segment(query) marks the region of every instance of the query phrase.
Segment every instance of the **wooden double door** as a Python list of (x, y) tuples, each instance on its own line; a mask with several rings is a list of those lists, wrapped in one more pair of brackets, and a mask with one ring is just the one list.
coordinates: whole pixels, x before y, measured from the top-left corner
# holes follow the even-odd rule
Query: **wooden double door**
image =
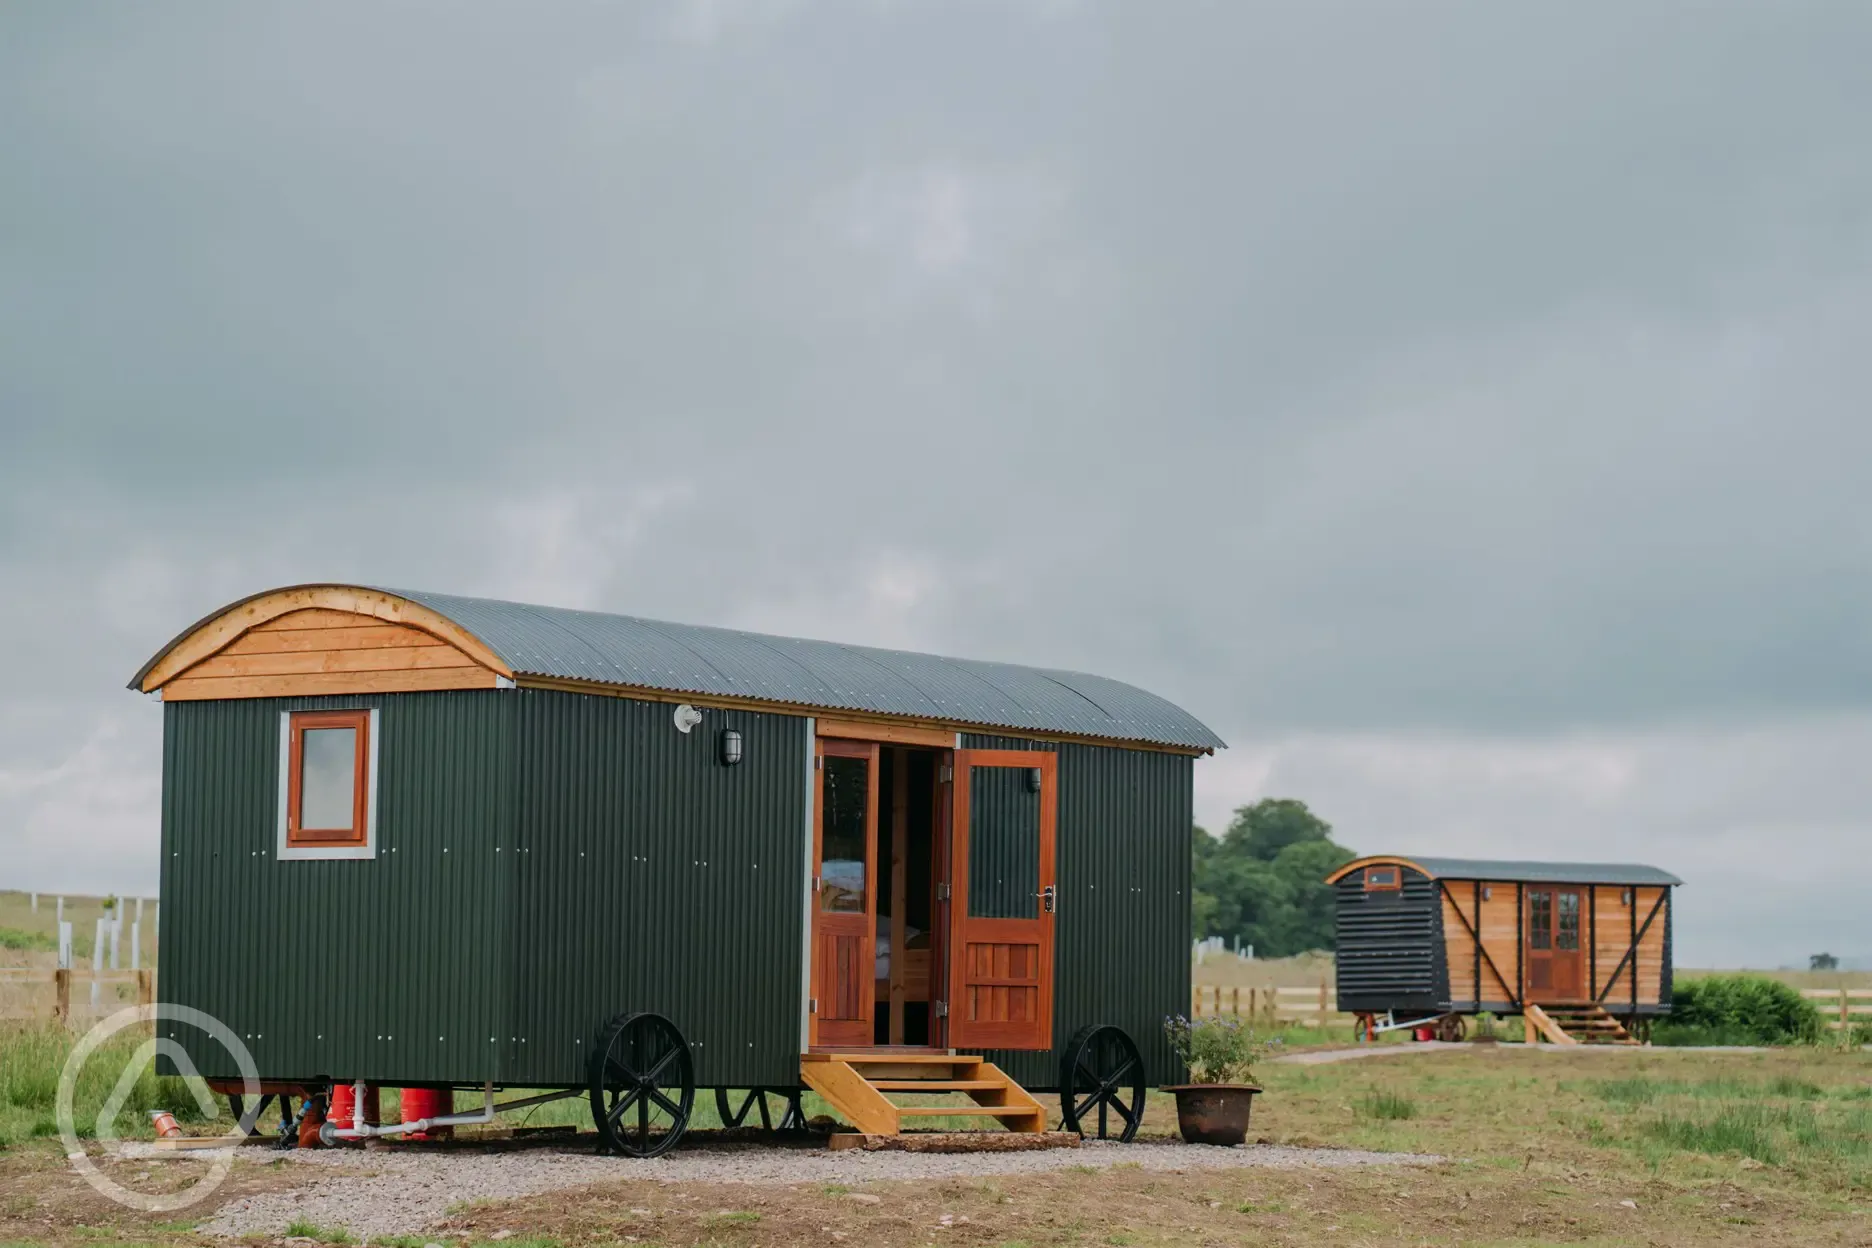
[[(1056, 755), (1048, 752), (936, 749), (931, 873), (934, 884), (927, 958), (928, 1042), (932, 1048), (1051, 1049), (1055, 918), (1058, 906), (1055, 860), (1057, 809)], [(822, 738), (817, 741), (808, 1019), (813, 1048), (863, 1048), (877, 1043), (879, 957), (881, 750), (895, 747), (870, 741)], [(910, 950), (891, 947), (890, 958), (908, 958)]]
[(1582, 949), (1586, 926), (1582, 906), (1583, 888), (1566, 886), (1530, 885), (1526, 890), (1524, 921), (1528, 998), (1536, 1002), (1581, 1002), (1586, 996)]

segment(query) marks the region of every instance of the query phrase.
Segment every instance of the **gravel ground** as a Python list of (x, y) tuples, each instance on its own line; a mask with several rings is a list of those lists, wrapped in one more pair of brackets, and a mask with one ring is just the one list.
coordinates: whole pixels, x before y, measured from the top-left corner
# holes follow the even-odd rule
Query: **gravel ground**
[(199, 1229), (208, 1235), (280, 1234), (296, 1218), (324, 1227), (343, 1227), (359, 1237), (421, 1233), (448, 1214), (450, 1208), (464, 1201), (513, 1199), (602, 1182), (624, 1180), (770, 1185), (940, 1178), (1044, 1172), (1079, 1166), (1131, 1163), (1154, 1171), (1266, 1166), (1280, 1169), (1433, 1164), (1443, 1159), (1436, 1156), (1254, 1145), (1230, 1149), (1178, 1144), (1089, 1143), (1078, 1149), (972, 1154), (930, 1154), (751, 1147), (692, 1150), (647, 1162), (552, 1150), (410, 1154), (308, 1151), (281, 1154), (293, 1164), (337, 1172), (292, 1191), (262, 1194), (230, 1202)]

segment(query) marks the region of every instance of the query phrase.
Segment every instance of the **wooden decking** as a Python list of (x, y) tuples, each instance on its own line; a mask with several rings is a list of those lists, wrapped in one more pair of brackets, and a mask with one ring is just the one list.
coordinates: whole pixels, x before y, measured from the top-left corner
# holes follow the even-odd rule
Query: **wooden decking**
[[(1047, 1131), (1047, 1109), (997, 1067), (979, 1057), (931, 1052), (848, 1051), (804, 1054), (801, 1060), (802, 1081), (828, 1102), (862, 1136), (896, 1136), (919, 1119), (980, 1118), (985, 1131), (997, 1125), (1009, 1132), (1038, 1134)], [(973, 1105), (918, 1103), (907, 1098), (941, 1095), (947, 1101), (955, 1093), (965, 1094)]]

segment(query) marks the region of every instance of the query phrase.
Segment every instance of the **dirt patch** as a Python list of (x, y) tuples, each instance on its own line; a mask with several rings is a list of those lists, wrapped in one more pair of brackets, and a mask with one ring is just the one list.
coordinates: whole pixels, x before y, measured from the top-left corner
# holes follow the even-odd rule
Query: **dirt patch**
[[(64, 1240), (83, 1229), (146, 1236), (152, 1228), (186, 1231), (227, 1201), (292, 1190), (306, 1182), (302, 1172), (279, 1157), (239, 1158), (220, 1187), (196, 1207), (163, 1216), (126, 1208), (96, 1191), (69, 1164), (57, 1148), (37, 1147), (0, 1153), (0, 1242)], [(111, 1180), (131, 1190), (154, 1195), (178, 1192), (197, 1182), (210, 1163), (205, 1157), (177, 1155), (98, 1160), (98, 1170)]]
[[(927, 1184), (1008, 1180), (1063, 1171), (1097, 1173), (1119, 1168), (1156, 1172), (1218, 1168), (1299, 1169), (1428, 1164), (1441, 1159), (1348, 1150), (1256, 1146), (1222, 1149), (1167, 1143), (1125, 1145), (1089, 1143), (1080, 1149), (959, 1153), (768, 1148), (764, 1147), (684, 1149), (650, 1161), (635, 1161), (549, 1147), (484, 1155), (470, 1152), (382, 1153), (374, 1161), (375, 1176), (325, 1175), (292, 1190), (257, 1194), (226, 1203), (203, 1230), (215, 1235), (278, 1234), (293, 1220), (346, 1230), (357, 1237), (426, 1233), (465, 1202), (493, 1200), (520, 1201), (523, 1208), (540, 1208), (539, 1196), (579, 1190), (588, 1194), (610, 1183), (635, 1187), (698, 1184), (717, 1192), (904, 1181)], [(314, 1172), (345, 1163), (345, 1154), (299, 1154), (295, 1169)]]
[(1155, 1171), (1125, 1168), (1011, 1176), (727, 1189), (716, 1185), (621, 1183), (596, 1186), (552, 1203), (520, 1202), (475, 1208), (442, 1224), (480, 1241), (503, 1232), (569, 1244), (635, 1241), (667, 1245), (928, 1245), (1128, 1245), (1253, 1244), (1354, 1246), (1487, 1243), (1526, 1239), (1548, 1242), (1763, 1244), (1856, 1243), (1849, 1220), (1830, 1225), (1796, 1219), (1792, 1205), (1734, 1189), (1715, 1189), (1689, 1208), (1678, 1193), (1642, 1181), (1600, 1182), (1482, 1173), (1449, 1164), (1426, 1170), (1346, 1169), (1323, 1171), (1258, 1169)]

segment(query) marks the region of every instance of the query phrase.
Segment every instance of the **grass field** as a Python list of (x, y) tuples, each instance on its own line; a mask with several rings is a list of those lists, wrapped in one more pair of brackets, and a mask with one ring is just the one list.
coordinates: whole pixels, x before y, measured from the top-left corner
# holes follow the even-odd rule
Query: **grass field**
[[(841, 1184), (764, 1187), (649, 1183), (620, 1160), (618, 1182), (542, 1200), (470, 1204), (451, 1223), (472, 1243), (539, 1241), (575, 1248), (583, 1244), (754, 1245), (957, 1243), (984, 1248), (1251, 1243), (1327, 1246), (1418, 1244), (1863, 1244), (1872, 1241), (1872, 1068), (1865, 1056), (1813, 1048), (1737, 1054), (1635, 1051), (1559, 1053), (1512, 1046), (1474, 1046), (1333, 1064), (1265, 1066), (1253, 1133), (1271, 1143), (1437, 1153), (1448, 1161), (1422, 1169), (1152, 1172), (1087, 1164), (1049, 1175), (862, 1184), (879, 1202), (857, 1204)], [(126, 1241), (171, 1245), (195, 1243), (190, 1219), (158, 1224), (101, 1201), (70, 1176), (56, 1142), (28, 1137), (0, 1152), (0, 1242), (70, 1245)], [(300, 1183), (314, 1177), (259, 1157), (239, 1163), (229, 1193)], [(1170, 1099), (1154, 1093), (1145, 1130), (1164, 1136), (1175, 1130)], [(131, 1162), (151, 1184), (153, 1165)]]
[[(0, 966), (52, 966), (56, 964), (57, 937), (56, 895), (41, 893), (37, 910), (32, 909), (30, 893), (0, 890)], [(104, 897), (65, 895), (65, 917), (73, 926), (74, 958), (88, 965), (92, 957), (96, 920), (109, 913), (104, 906)], [(157, 946), (155, 916), (152, 902), (146, 901), (141, 929), (143, 966), (152, 966)], [(131, 925), (136, 913), (135, 899), (127, 899), (120, 955), (123, 967), (129, 966)]]

